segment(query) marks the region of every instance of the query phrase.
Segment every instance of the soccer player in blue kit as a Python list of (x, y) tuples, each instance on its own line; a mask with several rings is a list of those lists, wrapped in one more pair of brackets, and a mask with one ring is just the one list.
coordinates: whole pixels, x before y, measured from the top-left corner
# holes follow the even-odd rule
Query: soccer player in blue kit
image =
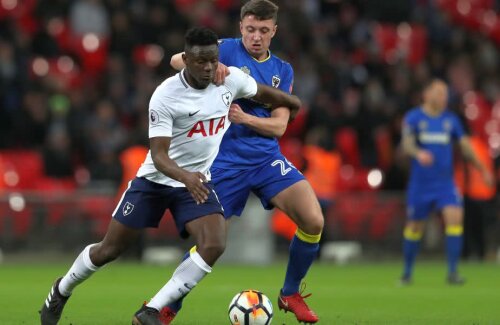
[(448, 98), (448, 87), (441, 79), (434, 79), (425, 88), (423, 92), (423, 104), (409, 111), (404, 119), (402, 144), (404, 152), (412, 157), (410, 177), (407, 194), (407, 204), (408, 218), (404, 231), (404, 241), (403, 245), (404, 259), (404, 269), (400, 284), (406, 285), (411, 283), (413, 267), (423, 233), (425, 220), (433, 210), (440, 211), (444, 219), (446, 239), (446, 246), (448, 265), (448, 273), (447, 280), (450, 285), (462, 285), (465, 280), (458, 274), (457, 265), (461, 255), (463, 226), (463, 216), (462, 199), (454, 183), (453, 176), (453, 140), (458, 142), (462, 153), (466, 159), (470, 160), (481, 173), (488, 184), (493, 184), (492, 176), (475, 156), (471, 148), (468, 137), (464, 133), (463, 128), (458, 118), (453, 112), (446, 110)]
[[(286, 108), (278, 108), (270, 112), (261, 104), (252, 100), (236, 100), (229, 111), (229, 119), (233, 123), (223, 138), (219, 153), (211, 169), (214, 184), (227, 217), (241, 214), (251, 191), (257, 195), (266, 209), (278, 208), (286, 213), (299, 226), (290, 246), (288, 264), (283, 287), (278, 296), (278, 308), (294, 313), (299, 322), (314, 323), (318, 322), (318, 317), (308, 306), (303, 299), (309, 296), (299, 291), (300, 284), (313, 262), (318, 252), (324, 220), (318, 201), (312, 188), (304, 177), (281, 153), (277, 139), (284, 133), (290, 118), (290, 110)], [(220, 39), (219, 66), (217, 76), (224, 78), (224, 66), (237, 66), (261, 83), (269, 85), (287, 92), (291, 92), (293, 83), (293, 70), (290, 64), (271, 54), (269, 49), (271, 41), (277, 30), (277, 19), (278, 7), (269, 0), (251, 0), (241, 8), (240, 25), (241, 38)], [(183, 67), (179, 53), (172, 57), (171, 65), (178, 70)], [(175, 312), (180, 309), (180, 303), (169, 307)]]

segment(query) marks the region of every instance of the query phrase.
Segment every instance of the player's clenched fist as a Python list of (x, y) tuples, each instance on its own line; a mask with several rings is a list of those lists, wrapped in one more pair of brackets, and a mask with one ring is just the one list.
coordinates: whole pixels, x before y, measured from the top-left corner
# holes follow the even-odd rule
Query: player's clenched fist
[(229, 111), (228, 117), (230, 122), (237, 124), (241, 124), (245, 123), (246, 119), (248, 118), (248, 114), (244, 112), (238, 104), (231, 104)]
[(208, 198), (209, 190), (204, 184), (206, 181), (206, 176), (199, 172), (186, 172), (183, 176), (181, 181), (184, 183), (187, 189), (191, 194), (193, 198), (197, 204), (201, 204), (205, 202)]
[(430, 166), (433, 162), (433, 156), (429, 151), (423, 150), (419, 150), (416, 156), (417, 161), (418, 160), (421, 165), (426, 166)]

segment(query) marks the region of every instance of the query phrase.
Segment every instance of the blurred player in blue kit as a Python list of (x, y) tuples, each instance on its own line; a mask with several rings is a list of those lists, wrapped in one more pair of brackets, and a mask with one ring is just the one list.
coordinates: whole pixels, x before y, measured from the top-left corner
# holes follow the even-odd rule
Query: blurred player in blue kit
[(296, 112), (301, 104), (298, 98), (268, 86), (257, 84), (253, 78), (234, 67), (230, 67), (230, 74), (223, 85), (217, 86), (212, 83), (218, 63), (218, 36), (207, 28), (194, 28), (186, 33), (186, 43), (183, 58), (186, 68), (166, 80), (156, 88), (149, 105), (149, 127), (150, 149), (135, 178), (130, 182), (112, 216), (106, 235), (101, 242), (89, 245), (84, 249), (64, 276), (56, 280), (42, 306), (40, 313), (42, 325), (58, 324), (66, 303), (71, 296), (74, 288), (86, 280), (103, 266), (118, 258), (134, 241), (145, 227), (157, 227), (166, 209), (170, 210), (180, 235), (185, 238), (192, 235), (197, 247), (188, 252), (169, 280), (148, 303), (143, 305), (134, 315), (132, 323), (138, 325), (168, 325), (175, 315), (164, 311), (164, 307), (185, 296), (208, 274), (225, 249), (227, 227), (224, 217), (224, 210), (219, 201), (211, 181), (210, 168), (216, 156), (223, 136), (230, 124), (228, 116), (231, 100), (241, 98), (250, 98), (270, 104), (272, 108), (285, 106)]
[[(211, 170), (214, 184), (227, 216), (241, 215), (251, 191), (257, 195), (266, 209), (278, 208), (291, 217), (298, 227), (297, 231), (290, 245), (288, 264), (283, 287), (278, 296), (278, 308), (294, 313), (299, 322), (316, 323), (319, 318), (308, 306), (303, 299), (309, 296), (299, 292), (301, 281), (305, 277), (317, 254), (324, 221), (320, 206), (312, 188), (304, 177), (281, 153), (277, 139), (285, 133), (290, 117), (290, 111), (285, 108), (278, 108), (270, 112), (264, 105), (252, 100), (236, 100), (230, 109), (229, 118), (232, 124), (223, 139), (220, 150)], [(288, 92), (292, 91), (294, 74), (291, 65), (272, 54), (269, 49), (271, 40), (276, 35), (278, 7), (272, 2), (267, 0), (250, 0), (240, 10), (240, 26), (241, 38), (220, 39), (220, 62), (215, 82), (222, 82), (226, 73), (224, 66), (236, 66), (259, 82)], [(172, 57), (171, 63), (174, 68), (181, 69), (183, 65), (179, 53)], [(168, 307), (177, 312), (180, 308), (180, 303)]]
[(404, 255), (404, 269), (401, 279), (401, 284), (406, 285), (411, 283), (414, 263), (418, 253), (426, 219), (434, 211), (440, 211), (444, 219), (448, 268), (447, 282), (452, 285), (460, 285), (466, 281), (458, 274), (457, 266), (461, 255), (463, 227), (463, 214), (462, 199), (456, 187), (453, 177), (453, 141), (458, 142), (462, 153), (481, 173), (487, 184), (493, 184), (492, 176), (474, 154), (468, 138), (465, 134), (463, 128), (457, 115), (447, 110), (448, 94), (448, 87), (441, 79), (434, 79), (425, 88), (423, 92), (423, 104), (409, 111), (404, 119), (402, 144), (404, 152), (412, 157), (410, 178), (407, 193), (407, 208), (408, 218), (404, 231), (403, 251)]

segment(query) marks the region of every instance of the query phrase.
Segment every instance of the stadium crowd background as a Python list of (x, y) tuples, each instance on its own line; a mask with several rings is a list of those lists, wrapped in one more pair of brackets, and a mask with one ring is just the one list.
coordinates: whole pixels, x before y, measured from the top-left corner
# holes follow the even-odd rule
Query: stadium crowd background
[[(329, 1), (293, 0), (276, 2), (280, 5), (278, 32), (271, 47), (274, 53), (290, 62), (295, 70), (294, 92), (303, 100), (304, 109), (281, 140), (283, 151), (308, 176), (322, 201), (329, 201), (337, 192), (384, 189), (401, 190), (405, 188), (408, 163), (398, 149), (402, 117), (407, 110), (420, 103), (420, 92), (424, 84), (434, 77), (444, 78), (450, 85), (450, 109), (459, 113), (470, 132), (487, 145), (498, 175), (500, 160), (500, 24), (500, 0)], [(184, 32), (192, 25), (205, 25), (215, 30), (221, 38), (238, 36), (239, 9), (244, 1), (228, 0), (178, 0), (174, 1), (108, 0), (38, 0), (0, 0), (0, 153), (0, 189), (54, 190), (109, 186), (115, 189), (131, 173), (123, 167), (124, 151), (136, 145), (147, 145), (147, 111), (149, 98), (157, 85), (174, 72), (169, 64), (170, 56), (182, 50)], [(27, 169), (27, 181), (9, 173), (9, 159), (17, 163), (17, 170)], [(39, 159), (41, 171), (35, 180), (33, 167)]]

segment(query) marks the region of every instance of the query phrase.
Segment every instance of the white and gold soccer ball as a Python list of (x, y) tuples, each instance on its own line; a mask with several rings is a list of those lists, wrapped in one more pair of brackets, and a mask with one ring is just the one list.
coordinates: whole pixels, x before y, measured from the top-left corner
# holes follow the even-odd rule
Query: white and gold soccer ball
[(229, 305), (229, 309), (228, 313), (231, 324), (236, 325), (267, 325), (271, 324), (273, 313), (273, 309), (272, 304), (268, 297), (261, 292), (256, 290), (245, 290), (237, 294), (236, 294)]

